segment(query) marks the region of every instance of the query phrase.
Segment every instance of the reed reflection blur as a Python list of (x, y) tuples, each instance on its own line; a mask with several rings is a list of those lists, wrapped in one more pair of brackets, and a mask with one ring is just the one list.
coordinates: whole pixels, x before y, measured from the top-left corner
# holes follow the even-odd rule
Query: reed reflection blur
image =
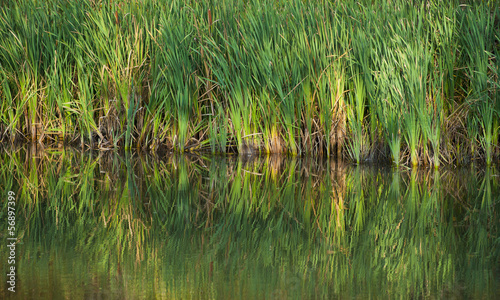
[[(19, 244), (17, 256), (18, 286), (17, 298), (132, 299), (242, 299), (379, 298), (495, 298), (499, 293), (499, 231), (498, 213), (500, 177), (496, 168), (479, 169), (406, 171), (374, 167), (352, 167), (333, 160), (289, 159), (282, 156), (256, 157), (171, 155), (160, 158), (149, 156), (57, 149), (40, 152), (21, 149), (9, 150), (0, 153), (0, 195), (12, 189), (18, 196), (17, 216)], [(12, 296), (4, 283), (0, 288), (0, 298)], [(7, 223), (2, 221), (0, 227), (1, 238), (6, 238)], [(0, 216), (5, 220), (7, 210), (4, 203)], [(6, 243), (1, 243), (0, 253), (7, 253)], [(7, 264), (2, 262), (2, 274), (6, 274)]]

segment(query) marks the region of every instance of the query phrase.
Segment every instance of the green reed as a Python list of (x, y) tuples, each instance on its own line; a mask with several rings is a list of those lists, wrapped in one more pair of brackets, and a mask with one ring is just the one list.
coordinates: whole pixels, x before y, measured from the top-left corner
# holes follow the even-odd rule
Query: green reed
[[(78, 144), (95, 149), (129, 149), (191, 151), (333, 155), (342, 158), (352, 156), (353, 145), (360, 145), (359, 132), (366, 137), (360, 158), (355, 161), (391, 160), (396, 165), (407, 163), (413, 166), (429, 162), (438, 168), (441, 162), (458, 163), (457, 157), (491, 163), (498, 155), (498, 30), (495, 25), (500, 15), (498, 6), (471, 1), (464, 6), (457, 0), (444, 7), (435, 0), (416, 6), (407, 1), (348, 1), (342, 4), (334, 1), (280, 1), (260, 0), (252, 4), (241, 1), (173, 1), (166, 4), (156, 0), (101, 2), (72, 2), (61, 0), (40, 3), (30, 0), (5, 4), (0, 11), (0, 65), (0, 110), (0, 127), (8, 140), (40, 141), (45, 144)], [(357, 99), (355, 85), (363, 85), (365, 107), (357, 113), (362, 119), (349, 114), (349, 101)]]
[(351, 159), (355, 161), (358, 164), (360, 164), (363, 157), (363, 153), (365, 145), (364, 138), (363, 127), (365, 107), (365, 90), (361, 80), (358, 78), (354, 80), (354, 84), (351, 88), (350, 98), (348, 102), (346, 107), (347, 115), (347, 119), (351, 127), (351, 133), (352, 135), (349, 146), (349, 152)]
[(492, 63), (493, 53), (490, 52), (494, 41), (493, 31), (491, 28), (496, 19), (496, 10), (493, 14), (485, 13), (488, 9), (484, 6), (480, 6), (472, 9), (470, 14), (462, 16), (462, 25), (466, 31), (463, 37), (465, 49), (465, 53), (469, 66), (466, 73), (470, 83), (469, 87), (470, 99), (472, 110), (471, 118), (475, 119), (481, 129), (480, 142), (485, 154), (486, 165), (490, 165), (492, 161), (493, 137), (494, 130), (493, 125), (494, 116), (498, 114), (495, 103), (497, 96), (491, 93), (492, 80), (489, 78), (498, 75), (493, 73), (496, 67)]

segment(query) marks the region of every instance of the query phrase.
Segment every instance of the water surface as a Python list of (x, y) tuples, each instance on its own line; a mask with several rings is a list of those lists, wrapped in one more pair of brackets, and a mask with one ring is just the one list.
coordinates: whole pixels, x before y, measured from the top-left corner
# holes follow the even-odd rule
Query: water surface
[(498, 169), (469, 167), (458, 170), (396, 170), (388, 168), (348, 166), (338, 162), (278, 157), (256, 158), (169, 155), (161, 157), (84, 152), (73, 150), (48, 151), (33, 153), (21, 149), (0, 152), (0, 195), (6, 200), (8, 191), (15, 191), (17, 200), (16, 294), (7, 291), (7, 204), (3, 200), (0, 223), (2, 280), (0, 298), (35, 299), (331, 299), (404, 298), (493, 299), (499, 296), (500, 251), (499, 226), (500, 180)]

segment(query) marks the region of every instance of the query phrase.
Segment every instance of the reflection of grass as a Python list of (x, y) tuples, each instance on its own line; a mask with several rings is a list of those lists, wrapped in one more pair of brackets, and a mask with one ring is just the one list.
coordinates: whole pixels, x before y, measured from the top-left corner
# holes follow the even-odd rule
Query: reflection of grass
[(396, 165), (407, 162), (413, 166), (431, 163), (437, 168), (441, 162), (458, 163), (459, 157), (478, 158), (490, 165), (498, 154), (498, 65), (500, 8), (489, 1), (453, 1), (446, 7), (434, 0), (416, 6), (404, 0), (386, 1), (288, 1), (260, 0), (249, 3), (242, 1), (172, 1), (166, 6), (157, 0), (129, 1), (30, 1), (7, 1), (0, 10), (0, 62), (0, 139), (38, 141), (48, 144), (70, 143), (92, 148), (149, 149), (155, 151), (165, 149), (183, 152), (196, 150), (217, 152), (313, 154), (349, 157), (358, 163), (368, 159), (390, 160)]
[[(464, 278), (476, 276), (462, 296), (485, 297), (493, 293), (489, 270), (498, 257), (498, 219), (495, 212), (499, 202), (499, 183), (492, 170), (470, 177), (444, 172), (423, 172), (413, 169), (410, 174), (397, 169), (376, 171), (365, 168), (346, 168), (333, 161), (327, 162), (269, 157), (263, 160), (171, 156), (161, 160), (149, 157), (118, 156), (66, 151), (59, 153), (38, 153), (35, 157), (20, 151), (0, 156), (0, 194), (13, 189), (18, 195), (19, 236), (23, 236), (23, 255), (18, 264), (25, 270), (20, 274), (22, 281), (39, 280), (34, 289), (43, 289), (42, 283), (68, 294), (74, 287), (65, 278), (83, 281), (87, 285), (73, 292), (82, 294), (90, 289), (123, 293), (134, 298), (149, 298), (142, 291), (155, 290), (161, 298), (180, 297), (193, 293), (198, 298), (234, 297), (242, 292), (257, 296), (292, 292), (300, 297), (332, 298), (336, 295), (355, 296), (362, 290), (369, 294), (399, 295), (404, 298), (434, 295), (450, 290)], [(48, 282), (42, 274), (49, 268), (64, 276)], [(69, 260), (73, 270), (67, 269)]]

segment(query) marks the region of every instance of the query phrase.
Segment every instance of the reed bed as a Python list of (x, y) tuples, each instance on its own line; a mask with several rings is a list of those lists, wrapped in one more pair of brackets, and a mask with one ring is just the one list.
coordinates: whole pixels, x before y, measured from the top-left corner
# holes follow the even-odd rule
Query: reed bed
[(274, 153), (301, 155), (337, 156), (358, 163), (384, 161), (412, 166), (450, 164), (458, 165), (475, 160), (490, 164), (499, 157), (499, 98), (500, 8), (495, 1), (452, 1), (444, 6), (438, 1), (423, 1), (416, 5), (411, 1), (269, 1), (160, 1), (154, 0), (104, 1), (8, 1), (0, 10), (0, 139), (3, 143), (24, 141), (55, 145), (79, 145), (84, 148), (159, 151), (208, 151), (214, 153), (237, 152), (241, 154)]

